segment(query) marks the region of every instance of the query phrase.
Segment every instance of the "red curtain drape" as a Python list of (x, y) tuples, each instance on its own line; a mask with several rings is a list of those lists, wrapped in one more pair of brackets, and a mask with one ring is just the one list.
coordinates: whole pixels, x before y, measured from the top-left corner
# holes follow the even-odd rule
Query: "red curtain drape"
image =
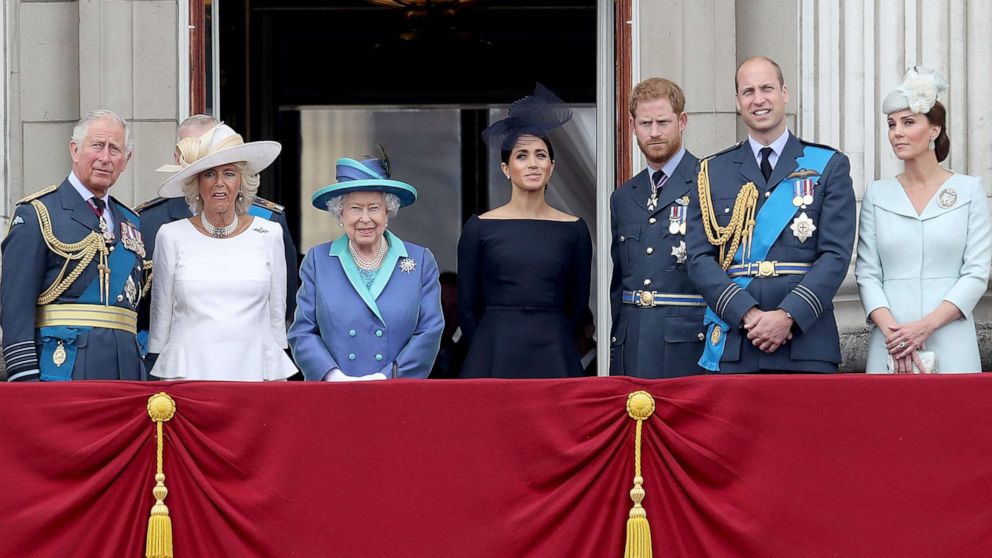
[(484, 557), (622, 557), (633, 470), (634, 424), (624, 411), (628, 393), (642, 388), (655, 396), (657, 411), (644, 425), (644, 499), (657, 557), (988, 556), (992, 545), (992, 376), (834, 376), (715, 376), (656, 381), (616, 378), (516, 381), (397, 381), (351, 384), (130, 383), (94, 382), (0, 386), (0, 556), (142, 557), (154, 482), (155, 430), (144, 409), (150, 394), (164, 390), (176, 400), (178, 413), (165, 427), (165, 470), (176, 557), (319, 557), (323, 556)]

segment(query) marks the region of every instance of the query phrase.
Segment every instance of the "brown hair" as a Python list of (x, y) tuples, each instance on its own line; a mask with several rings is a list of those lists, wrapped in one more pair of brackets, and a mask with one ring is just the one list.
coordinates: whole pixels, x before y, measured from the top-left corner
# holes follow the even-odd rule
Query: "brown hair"
[(649, 78), (637, 84), (632, 91), (631, 97), (629, 103), (629, 110), (632, 118), (636, 118), (636, 110), (638, 102), (643, 101), (647, 101), (665, 98), (669, 101), (675, 114), (680, 114), (684, 111), (685, 103), (685, 97), (681, 88), (675, 83), (669, 80), (662, 78)]
[(931, 125), (935, 125), (940, 127), (940, 133), (934, 141), (935, 145), (934, 151), (938, 162), (942, 162), (948, 157), (950, 146), (950, 140), (946, 130), (946, 107), (939, 101), (936, 102), (929, 112), (924, 115)]

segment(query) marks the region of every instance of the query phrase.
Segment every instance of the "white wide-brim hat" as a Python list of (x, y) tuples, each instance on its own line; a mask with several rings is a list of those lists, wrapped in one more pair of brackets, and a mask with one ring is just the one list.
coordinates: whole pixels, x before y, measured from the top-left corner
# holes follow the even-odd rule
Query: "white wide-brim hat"
[(163, 182), (158, 191), (161, 197), (179, 197), (183, 195), (182, 188), (187, 179), (201, 172), (221, 165), (242, 162), (246, 164), (248, 175), (256, 175), (273, 163), (281, 151), (281, 143), (274, 141), (258, 141), (245, 143), (242, 137), (225, 124), (219, 124), (198, 137), (185, 138), (176, 145), (180, 155), (178, 170)]

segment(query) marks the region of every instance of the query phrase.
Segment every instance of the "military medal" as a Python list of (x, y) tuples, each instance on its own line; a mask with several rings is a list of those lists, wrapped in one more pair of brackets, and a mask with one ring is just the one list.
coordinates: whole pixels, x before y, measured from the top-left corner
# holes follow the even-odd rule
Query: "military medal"
[(137, 254), (139, 257), (144, 258), (146, 253), (140, 230), (128, 221), (121, 221), (121, 240), (125, 248)]
[(938, 205), (942, 208), (946, 209), (954, 206), (957, 200), (957, 194), (955, 189), (951, 188), (944, 188), (938, 195)]
[(124, 292), (129, 304), (133, 308), (137, 306), (138, 300), (139, 295), (137, 287), (132, 277), (129, 276), (124, 288)]
[(652, 192), (648, 199), (647, 204), (647, 209), (650, 211), (654, 211), (657, 205), (658, 200), (657, 193), (657, 188), (654, 186), (652, 186)]
[(671, 206), (669, 219), (670, 223), (669, 230), (670, 234), (685, 234), (685, 224), (687, 208), (683, 205), (676, 203)]
[(56, 367), (60, 367), (67, 359), (67, 354), (64, 348), (63, 341), (59, 340), (58, 344), (52, 356), (53, 362), (56, 366)]
[(800, 216), (795, 218), (790, 227), (795, 237), (799, 239), (800, 243), (803, 243), (810, 238), (817, 227), (815, 225), (812, 219), (803, 211)]
[(104, 239), (105, 244), (110, 245), (114, 244), (115, 240), (115, 237), (112, 231), (110, 230), (104, 217), (101, 215), (99, 218), (99, 225), (100, 231)]
[(402, 272), (407, 273), (413, 272), (416, 268), (416, 263), (413, 259), (408, 257), (404, 257), (399, 260), (399, 266)]
[(793, 205), (797, 207), (813, 204), (814, 182), (811, 178), (793, 181), (794, 192)]
[(712, 332), (710, 340), (712, 345), (718, 345), (722, 335), (722, 330), (720, 325), (714, 325), (714, 328)]
[(672, 247), (671, 255), (675, 257), (678, 264), (682, 264), (686, 262), (687, 258), (687, 251), (685, 241), (680, 241), (679, 245)]

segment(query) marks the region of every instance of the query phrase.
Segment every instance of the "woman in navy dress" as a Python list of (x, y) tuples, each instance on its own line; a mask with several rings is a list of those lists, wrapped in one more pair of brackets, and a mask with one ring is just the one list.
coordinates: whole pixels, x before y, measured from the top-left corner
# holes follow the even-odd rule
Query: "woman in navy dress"
[(472, 216), (465, 225), (458, 247), (460, 325), (470, 344), (460, 377), (543, 378), (582, 376), (583, 372), (575, 341), (583, 312), (588, 308), (590, 287), (591, 238), (585, 221), (549, 206), (544, 195), (554, 169), (554, 151), (546, 133), (568, 121), (572, 113), (548, 92), (539, 88), (537, 94), (512, 104), (508, 118), (491, 125), (483, 134), (488, 145), (500, 145), (503, 172), (512, 187), (511, 202), (478, 216)]

